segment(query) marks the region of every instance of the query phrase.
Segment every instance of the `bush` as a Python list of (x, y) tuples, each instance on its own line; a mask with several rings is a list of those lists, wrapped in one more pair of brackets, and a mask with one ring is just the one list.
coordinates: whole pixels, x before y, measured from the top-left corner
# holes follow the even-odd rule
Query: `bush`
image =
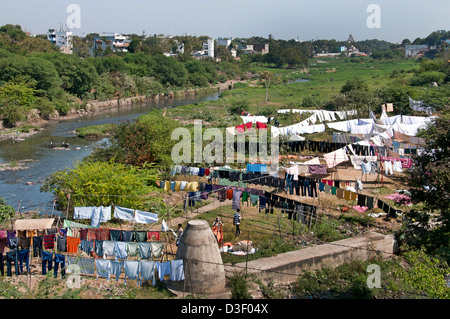
[(55, 106), (54, 106), (57, 111), (58, 111), (60, 115), (65, 115), (69, 112), (71, 108), (70, 104), (62, 100), (58, 100), (54, 101)]
[(249, 107), (249, 103), (248, 100), (239, 100), (241, 101), (236, 101), (232, 103), (232, 104), (228, 109), (231, 114), (241, 115), (243, 113), (241, 112), (247, 111)]
[(318, 239), (326, 242), (330, 242), (343, 239), (346, 237), (342, 234), (341, 234), (336, 230), (339, 226), (337, 222), (331, 221), (325, 221), (316, 225), (314, 230), (315, 234)]
[(11, 206), (6, 204), (5, 200), (1, 197), (0, 198), (0, 223), (2, 223), (13, 216), (15, 212), (15, 209)]
[[(41, 189), (43, 191), (52, 192), (56, 196), (58, 204), (63, 208), (79, 206), (109, 206), (113, 201), (115, 205), (126, 207), (140, 209), (146, 209), (155, 208), (159, 202), (157, 196), (145, 197), (151, 192), (157, 190), (156, 183), (157, 175), (156, 170), (146, 168), (142, 169), (127, 165), (109, 162), (83, 162), (78, 164), (72, 169), (68, 169), (55, 172), (48, 177)], [(67, 195), (72, 194), (69, 203)], [(114, 198), (108, 197), (115, 194)]]
[(450, 298), (450, 288), (445, 285), (445, 276), (450, 273), (450, 269), (447, 263), (432, 257), (426, 254), (423, 248), (419, 250), (412, 250), (403, 254), (409, 266), (407, 270), (403, 269), (396, 270), (396, 275), (412, 287), (415, 293), (419, 294), (423, 294), (425, 298), (439, 298), (446, 299)]
[(46, 98), (37, 98), (35, 104), (36, 108), (39, 110), (40, 116), (42, 119), (49, 120), (55, 110), (54, 105)]
[(207, 77), (199, 73), (192, 73), (194, 74), (189, 74), (188, 79), (189, 83), (193, 86), (203, 87), (208, 86), (209, 83)]
[(248, 281), (249, 279), (247, 275), (241, 273), (237, 273), (230, 277), (229, 282), (229, 283), (231, 287), (231, 299), (251, 299), (251, 296), (248, 290), (249, 290), (249, 283)]
[(441, 84), (443, 83), (446, 76), (446, 74), (442, 72), (434, 71), (426, 71), (413, 76), (410, 81), (410, 85), (413, 86), (418, 86), (429, 85), (433, 82), (438, 82), (436, 83)]
[(320, 101), (319, 101), (315, 98), (312, 96), (307, 96), (309, 97), (305, 97), (302, 102), (302, 106), (308, 108), (315, 108), (319, 107)]

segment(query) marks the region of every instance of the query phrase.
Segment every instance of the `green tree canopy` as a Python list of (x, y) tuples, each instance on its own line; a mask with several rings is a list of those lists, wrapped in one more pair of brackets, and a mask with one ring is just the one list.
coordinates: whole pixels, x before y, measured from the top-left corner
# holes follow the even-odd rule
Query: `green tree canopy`
[(450, 138), (450, 111), (448, 105), (442, 115), (436, 118), (428, 126), (426, 130), (421, 132), (419, 136), (424, 137), (426, 141), (423, 151), (418, 155), (413, 157), (414, 165), (412, 169), (406, 172), (405, 184), (409, 186), (409, 190), (411, 194), (412, 201), (421, 205), (411, 210), (407, 215), (410, 221), (403, 236), (409, 244), (419, 247), (425, 247), (429, 253), (437, 253), (445, 257), (448, 262), (450, 259), (450, 208), (448, 204), (450, 200), (450, 176), (449, 165), (450, 161), (449, 146), (448, 142)]
[[(73, 207), (80, 206), (108, 206), (112, 204), (125, 207), (137, 209), (153, 209), (161, 204), (161, 199), (157, 196), (149, 196), (149, 194), (158, 190), (156, 186), (156, 181), (158, 177), (156, 170), (150, 166), (142, 168), (111, 162), (98, 162), (84, 161), (86, 162), (77, 163), (73, 169), (67, 169), (56, 172), (50, 175), (42, 186), (41, 191), (52, 192), (56, 197), (59, 207), (66, 209), (69, 205), (69, 211), (72, 211)], [(68, 196), (70, 193), (70, 203)]]

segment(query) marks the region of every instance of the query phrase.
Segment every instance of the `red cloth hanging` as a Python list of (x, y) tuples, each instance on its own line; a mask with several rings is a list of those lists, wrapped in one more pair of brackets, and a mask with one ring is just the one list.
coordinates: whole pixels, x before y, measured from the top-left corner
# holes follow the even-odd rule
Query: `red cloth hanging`
[(245, 132), (245, 126), (243, 123), (242, 125), (236, 126), (236, 130), (238, 133), (242, 133)]
[(155, 240), (160, 240), (160, 235), (158, 231), (148, 231), (147, 237), (150, 241), (154, 235), (155, 236)]
[(258, 122), (257, 120), (256, 125), (256, 127), (259, 129), (267, 129), (267, 125), (264, 123)]

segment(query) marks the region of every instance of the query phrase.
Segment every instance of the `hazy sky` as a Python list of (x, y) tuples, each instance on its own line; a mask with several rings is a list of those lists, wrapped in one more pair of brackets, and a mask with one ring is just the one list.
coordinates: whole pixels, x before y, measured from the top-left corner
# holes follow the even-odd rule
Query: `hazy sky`
[[(80, 28), (71, 28), (72, 32), (77, 35), (106, 32), (131, 33), (152, 35), (157, 34), (187, 35), (218, 37), (244, 37), (259, 36), (267, 38), (270, 33), (276, 39), (293, 39), (297, 38), (301, 40), (326, 39), (346, 40), (351, 32), (356, 40), (377, 39), (395, 42), (408, 38), (412, 41), (418, 37), (425, 37), (433, 31), (450, 29), (450, 0), (280, 0), (227, 0), (223, 1), (169, 0), (68, 0), (0, 0), (0, 26), (8, 23), (21, 25), (23, 29), (34, 34), (46, 33), (49, 28), (59, 29), (61, 24), (65, 25), (71, 13), (65, 12), (69, 4), (77, 4), (80, 9)], [(380, 28), (369, 28), (366, 21), (373, 12), (367, 12), (367, 7), (371, 4), (377, 4), (380, 10)]]

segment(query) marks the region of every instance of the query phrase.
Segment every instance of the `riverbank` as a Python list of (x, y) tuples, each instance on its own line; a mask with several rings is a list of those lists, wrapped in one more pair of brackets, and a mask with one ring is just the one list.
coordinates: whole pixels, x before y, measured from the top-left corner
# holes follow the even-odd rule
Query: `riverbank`
[(0, 141), (9, 140), (13, 142), (20, 142), (37, 133), (48, 125), (58, 122), (78, 119), (88, 115), (121, 108), (130, 108), (136, 105), (140, 105), (151, 101), (168, 100), (183, 97), (189, 97), (193, 98), (198, 95), (224, 91), (233, 88), (235, 83), (246, 81), (241, 80), (228, 80), (228, 81), (208, 87), (190, 89), (173, 91), (169, 93), (163, 93), (151, 96), (138, 96), (119, 99), (114, 99), (102, 101), (91, 100), (84, 104), (82, 108), (73, 108), (65, 115), (56, 114), (49, 119), (44, 119), (38, 116), (34, 116), (23, 122), (18, 122), (16, 127), (12, 128), (5, 128), (0, 126)]

